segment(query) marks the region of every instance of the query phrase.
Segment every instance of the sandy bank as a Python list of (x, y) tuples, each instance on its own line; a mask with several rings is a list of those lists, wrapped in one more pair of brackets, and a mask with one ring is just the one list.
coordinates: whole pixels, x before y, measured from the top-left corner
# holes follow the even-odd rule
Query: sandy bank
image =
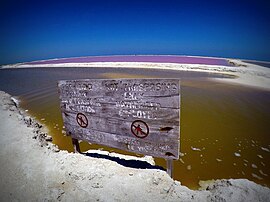
[[(172, 179), (164, 171), (154, 168), (152, 157), (139, 158), (114, 154), (102, 151), (90, 151), (88, 156), (61, 151), (51, 143), (51, 137), (46, 133), (46, 129), (18, 107), (8, 94), (0, 91), (0, 135), (1, 139), (0, 146), (0, 161), (1, 165), (0, 170), (0, 197), (1, 201), (106, 201), (270, 201), (270, 189), (254, 183), (245, 179), (239, 179), (219, 180), (209, 183), (205, 183), (200, 191), (193, 191), (184, 186), (179, 182)], [(127, 162), (133, 159), (137, 163), (143, 162), (147, 164), (149, 169), (137, 169), (119, 164), (114, 159), (122, 159), (121, 162)], [(104, 158), (95, 158), (99, 155)]]
[(100, 67), (104, 68), (108, 67), (121, 68), (135, 68), (158, 69), (168, 70), (187, 71), (205, 72), (223, 74), (232, 76), (235, 78), (223, 79), (215, 79), (222, 82), (226, 82), (244, 85), (252, 87), (259, 88), (266, 90), (270, 90), (270, 68), (264, 67), (234, 59), (229, 59), (229, 63), (236, 65), (234, 66), (208, 65), (198, 64), (190, 64), (168, 63), (162, 63), (140, 62), (109, 62), (71, 63), (42, 64), (28, 64), (20, 63), (22, 64), (6, 65), (1, 68), (24, 68), (47, 67)]

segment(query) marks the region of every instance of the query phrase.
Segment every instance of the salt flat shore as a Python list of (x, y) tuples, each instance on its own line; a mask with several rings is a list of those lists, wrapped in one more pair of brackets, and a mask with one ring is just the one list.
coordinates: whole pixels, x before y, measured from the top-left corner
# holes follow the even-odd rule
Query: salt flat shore
[(199, 64), (191, 64), (169, 63), (164, 63), (142, 62), (95, 62), (73, 63), (66, 63), (44, 64), (28, 64), (20, 63), (12, 65), (6, 65), (2, 66), (3, 69), (8, 68), (26, 68), (49, 67), (100, 67), (104, 68), (108, 67), (119, 68), (134, 68), (157, 69), (167, 70), (188, 71), (202, 72), (215, 73), (222, 74), (231, 76), (234, 78), (216, 78), (214, 79), (223, 82), (227, 82), (240, 85), (244, 85), (252, 87), (266, 90), (270, 91), (270, 68), (265, 67), (249, 63), (236, 59), (228, 59), (228, 63), (234, 64), (234, 66), (211, 65)]
[(69, 153), (66, 151), (60, 151), (56, 146), (52, 144), (52, 140), (45, 127), (28, 115), (11, 96), (4, 92), (0, 91), (0, 159), (0, 201), (238, 201), (270, 201), (270, 189), (255, 183), (246, 179), (224, 179), (203, 183), (200, 190), (191, 190), (169, 177), (165, 171), (153, 168), (154, 163), (153, 158), (149, 157), (140, 158), (116, 154), (103, 151), (93, 150), (87, 152), (93, 154), (113, 157), (125, 161), (133, 160), (137, 162), (143, 162), (149, 164), (149, 169), (137, 169), (123, 166), (114, 161), (107, 158), (97, 158), (81, 154)]

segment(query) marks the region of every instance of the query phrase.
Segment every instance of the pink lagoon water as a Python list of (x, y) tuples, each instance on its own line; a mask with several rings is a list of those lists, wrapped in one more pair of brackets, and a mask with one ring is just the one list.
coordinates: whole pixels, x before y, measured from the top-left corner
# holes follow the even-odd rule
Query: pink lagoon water
[(37, 61), (25, 63), (26, 64), (47, 64), (68, 63), (77, 63), (98, 62), (143, 62), (164, 63), (171, 63), (192, 64), (200, 64), (215, 65), (219, 65), (228, 66), (228, 63), (226, 59), (216, 58), (212, 58), (189, 56), (174, 56), (170, 55), (166, 56), (167, 55), (157, 56), (159, 55), (154, 56), (132, 55), (126, 55), (122, 56), (90, 56), (86, 57), (70, 58), (62, 58), (50, 60)]

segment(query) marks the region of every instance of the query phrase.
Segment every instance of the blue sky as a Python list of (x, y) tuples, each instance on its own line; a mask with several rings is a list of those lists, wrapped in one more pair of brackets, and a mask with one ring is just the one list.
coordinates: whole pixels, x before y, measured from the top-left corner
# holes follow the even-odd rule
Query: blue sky
[(123, 0), (71, 1), (52, 1), (48, 0), (40, 1), (26, 1), (1, 0), (0, 5), (0, 64), (12, 63), (60, 57), (67, 57), (97, 55), (142, 54), (158, 54), (191, 55), (227, 57), (270, 61), (270, 1), (201, 1), (147, 0), (141, 1)]

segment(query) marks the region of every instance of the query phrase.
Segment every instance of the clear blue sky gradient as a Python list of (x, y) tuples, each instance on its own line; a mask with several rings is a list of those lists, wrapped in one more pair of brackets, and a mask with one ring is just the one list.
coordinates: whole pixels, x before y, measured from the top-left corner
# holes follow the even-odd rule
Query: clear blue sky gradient
[(135, 1), (129, 0), (123, 1), (119, 0), (73, 1), (53, 1), (47, 0), (25, 1), (1, 0), (0, 5), (0, 64), (12, 63), (60, 57), (67, 57), (97, 55), (155, 54), (191, 55), (227, 57), (270, 61), (270, 1), (218, 1), (195, 1), (153, 0)]

